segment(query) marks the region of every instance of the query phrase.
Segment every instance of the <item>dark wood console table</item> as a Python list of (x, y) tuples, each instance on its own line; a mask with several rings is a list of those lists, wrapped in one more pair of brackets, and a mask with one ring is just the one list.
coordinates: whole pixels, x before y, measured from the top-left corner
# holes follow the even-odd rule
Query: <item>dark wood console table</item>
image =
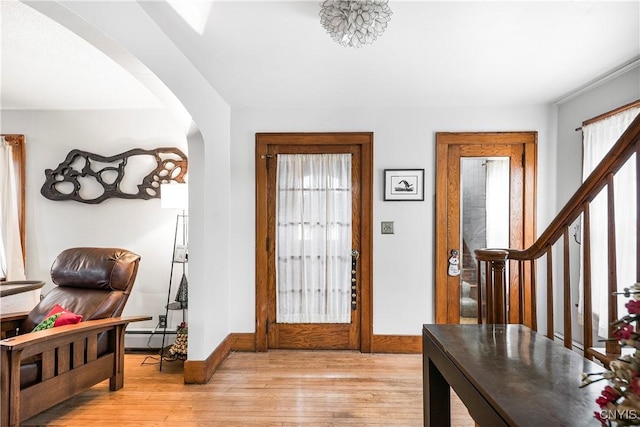
[(423, 325), (423, 352), (424, 426), (450, 426), (450, 386), (454, 390), (467, 407), (474, 420), (481, 426), (594, 426), (601, 425), (593, 416), (599, 409), (595, 401), (604, 386), (604, 382), (580, 388), (582, 373), (603, 372), (603, 367), (522, 325)]

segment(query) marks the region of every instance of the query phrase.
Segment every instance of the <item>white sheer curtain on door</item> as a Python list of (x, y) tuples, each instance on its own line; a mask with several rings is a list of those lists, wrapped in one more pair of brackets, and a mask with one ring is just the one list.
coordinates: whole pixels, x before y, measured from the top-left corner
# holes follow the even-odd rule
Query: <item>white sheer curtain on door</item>
[(276, 297), (277, 323), (350, 323), (352, 207), (351, 190), (351, 154), (346, 154), (277, 155), (276, 248)]
[[(616, 262), (618, 289), (622, 289), (635, 283), (636, 259), (636, 233), (632, 232), (636, 227), (635, 155), (620, 169), (614, 178), (614, 198), (616, 233)], [(598, 319), (598, 336), (608, 337), (608, 285), (607, 240), (607, 197), (605, 188), (590, 204), (590, 220), (592, 304), (593, 313)], [(583, 182), (604, 157), (637, 115), (640, 113), (640, 108), (633, 108), (583, 127)], [(583, 318), (583, 259), (580, 251), (580, 277), (579, 281), (580, 291), (578, 314), (581, 322)], [(624, 307), (621, 303), (618, 315), (622, 314)]]
[(486, 248), (505, 248), (509, 247), (509, 225), (510, 177), (509, 158), (488, 158), (485, 163), (486, 167)]
[(5, 138), (0, 138), (0, 278), (4, 277), (7, 280), (24, 280), (25, 276), (19, 220), (19, 201), (18, 184), (13, 161), (12, 146), (3, 139)]

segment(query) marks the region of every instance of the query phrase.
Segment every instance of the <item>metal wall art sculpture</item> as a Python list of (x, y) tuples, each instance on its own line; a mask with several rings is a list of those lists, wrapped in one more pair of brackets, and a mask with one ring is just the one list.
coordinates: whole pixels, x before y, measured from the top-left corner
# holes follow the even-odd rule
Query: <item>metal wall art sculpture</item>
[[(149, 150), (137, 148), (113, 156), (107, 157), (75, 149), (69, 152), (65, 160), (55, 169), (45, 169), (46, 180), (41, 189), (41, 194), (48, 199), (57, 201), (72, 200), (89, 204), (97, 204), (109, 198), (140, 199), (160, 198), (160, 184), (174, 182), (183, 183), (188, 166), (187, 158), (183, 152), (177, 148), (170, 147)], [(150, 163), (153, 169), (139, 182), (128, 186), (135, 191), (126, 191), (123, 184), (126, 170), (128, 176), (138, 173), (142, 166), (147, 167)], [(135, 163), (135, 171), (130, 164), (128, 169), (128, 163)], [(140, 176), (149, 170), (145, 169)], [(140, 159), (136, 156), (145, 156)]]

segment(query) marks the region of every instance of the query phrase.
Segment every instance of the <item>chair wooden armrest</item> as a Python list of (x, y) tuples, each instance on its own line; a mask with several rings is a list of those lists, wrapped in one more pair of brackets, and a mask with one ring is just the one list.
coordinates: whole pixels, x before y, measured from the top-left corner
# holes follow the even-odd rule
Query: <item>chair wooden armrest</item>
[[(7, 338), (0, 341), (0, 359), (1, 393), (0, 406), (3, 410), (0, 425), (18, 425), (22, 421), (106, 379), (110, 379), (110, 390), (114, 391), (122, 388), (124, 381), (124, 334), (126, 326), (132, 322), (150, 320), (149, 316), (119, 317), (87, 321)], [(39, 382), (21, 389), (21, 362), (28, 358), (41, 364), (41, 377)], [(98, 342), (99, 336), (107, 334), (107, 350), (100, 352)]]
[(70, 325), (66, 325), (53, 328), (25, 334), (5, 339), (0, 341), (0, 346), (4, 352), (5, 349), (14, 351), (28, 349), (27, 353), (32, 354), (38, 354), (39, 347), (47, 347), (51, 345), (57, 346), (58, 341), (67, 341), (70, 337), (74, 338), (78, 336), (87, 336), (100, 333), (118, 326), (122, 326), (126, 327), (129, 323), (133, 322), (151, 320), (151, 316), (131, 316), (127, 317), (118, 317), (96, 320), (91, 320)]

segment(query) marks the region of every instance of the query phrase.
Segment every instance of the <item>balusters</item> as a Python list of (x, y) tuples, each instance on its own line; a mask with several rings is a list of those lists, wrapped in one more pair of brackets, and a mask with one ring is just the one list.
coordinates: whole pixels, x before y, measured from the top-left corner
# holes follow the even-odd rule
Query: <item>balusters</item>
[(636, 243), (636, 282), (640, 282), (640, 139), (636, 142), (635, 151), (635, 155), (636, 165), (635, 169), (636, 175)]
[(495, 299), (493, 293), (493, 279), (494, 275), (491, 269), (491, 262), (487, 260), (484, 264), (485, 264), (485, 287), (487, 296), (486, 323), (493, 323), (494, 303)]
[[(583, 316), (584, 332), (583, 343), (585, 350), (591, 348), (593, 344), (592, 306), (592, 289), (591, 266), (590, 211), (590, 202), (585, 202), (583, 210), (583, 221), (582, 232), (583, 234), (581, 243), (583, 252)], [(591, 355), (586, 351), (584, 355), (591, 359)]]
[(570, 250), (569, 226), (567, 224), (564, 228), (563, 237), (563, 299), (564, 321), (564, 346), (570, 350), (572, 347), (572, 328), (571, 291)]
[[(484, 249), (475, 251), (478, 262), (478, 275), (486, 282), (481, 292), (485, 292), (487, 323), (503, 323), (506, 309), (510, 321), (517, 321), (537, 330), (537, 278), (536, 263), (539, 258), (546, 256), (546, 289), (546, 307), (541, 309), (544, 318), (546, 310), (546, 334), (548, 338), (555, 339), (554, 306), (563, 310), (562, 325), (565, 347), (572, 348), (573, 342), (572, 313), (575, 308), (571, 303), (571, 259), (569, 227), (582, 215), (583, 220), (581, 249), (583, 260), (582, 280), (583, 286), (583, 343), (586, 357), (596, 356), (599, 360), (611, 360), (620, 354), (620, 348), (613, 334), (615, 329), (610, 326), (606, 346), (606, 357), (597, 351), (588, 352), (593, 345), (594, 330), (592, 293), (595, 284), (592, 276), (597, 263), (607, 262), (606, 294), (599, 298), (606, 298), (608, 309), (608, 322), (612, 323), (618, 319), (618, 300), (614, 294), (622, 284), (618, 284), (615, 207), (614, 202), (614, 176), (635, 154), (636, 234), (636, 282), (640, 283), (640, 116), (638, 116), (599, 164), (586, 179), (549, 225), (529, 248), (501, 250)], [(593, 200), (601, 193), (607, 202), (607, 259), (592, 259), (591, 223), (595, 219), (591, 208)], [(562, 283), (554, 288), (554, 259), (553, 246), (563, 240), (564, 249), (561, 265), (555, 267), (558, 279), (562, 273)], [(505, 262), (511, 262), (512, 268), (508, 279), (504, 274)], [(554, 291), (561, 292), (561, 286), (563, 294), (563, 301), (554, 302)], [(505, 253), (505, 258), (500, 260), (499, 253)], [(632, 230), (620, 230), (626, 234)], [(510, 300), (508, 305), (505, 296)]]
[(530, 307), (531, 312), (530, 316), (531, 320), (531, 328), (536, 331), (538, 330), (537, 325), (537, 268), (536, 270), (537, 263), (535, 259), (531, 260), (529, 265), (530, 269), (530, 278), (531, 276), (530, 285), (530, 304), (527, 306)]
[[(607, 174), (607, 201), (608, 207), (607, 212), (608, 234), (608, 308), (609, 338), (613, 338), (615, 329), (611, 324), (617, 320), (617, 299), (614, 294), (617, 292), (617, 263), (615, 225), (615, 208), (614, 185), (614, 173)], [(607, 353), (620, 354), (620, 347), (617, 341), (607, 341), (606, 346)]]
[(547, 246), (546, 256), (547, 266), (547, 296), (546, 300), (547, 304), (546, 311), (547, 309), (547, 331), (546, 336), (551, 339), (554, 339), (554, 321), (553, 298), (553, 259), (552, 246), (551, 244)]
[(518, 323), (525, 324), (524, 309), (525, 304), (524, 291), (524, 283), (525, 279), (524, 268), (524, 262), (525, 261), (521, 260), (517, 262), (518, 268), (518, 275), (517, 279), (518, 289)]
[[(483, 306), (482, 277), (482, 266), (483, 262), (477, 259), (477, 299), (478, 303), (477, 318), (477, 323), (480, 324), (484, 323), (483, 320), (483, 310), (484, 304)], [(488, 296), (487, 298), (487, 305), (488, 303)], [(486, 307), (484, 311), (487, 311)], [(486, 271), (486, 265), (485, 268)]]

